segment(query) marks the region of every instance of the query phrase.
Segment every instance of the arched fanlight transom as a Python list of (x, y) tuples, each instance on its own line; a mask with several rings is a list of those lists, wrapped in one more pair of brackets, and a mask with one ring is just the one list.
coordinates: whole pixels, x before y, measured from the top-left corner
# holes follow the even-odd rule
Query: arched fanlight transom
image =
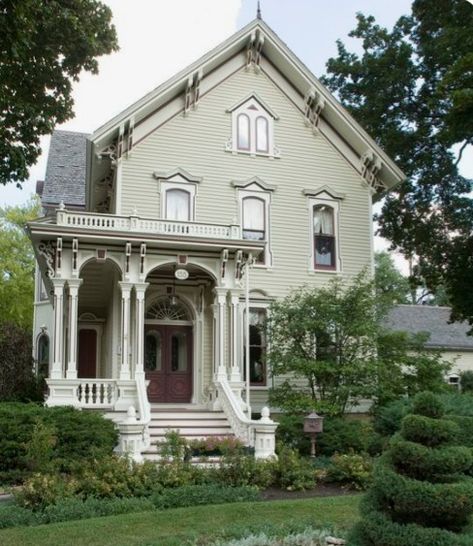
[(184, 304), (176, 297), (166, 297), (168, 296), (160, 298), (151, 304), (146, 313), (146, 319), (161, 320), (191, 320), (188, 310)]

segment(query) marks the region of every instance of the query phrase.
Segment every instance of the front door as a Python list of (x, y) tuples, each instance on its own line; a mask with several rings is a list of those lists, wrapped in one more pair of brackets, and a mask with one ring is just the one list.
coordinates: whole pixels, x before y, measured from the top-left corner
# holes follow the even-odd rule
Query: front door
[(78, 378), (96, 378), (97, 353), (97, 333), (95, 329), (87, 329), (83, 328), (79, 330), (78, 343)]
[(190, 403), (192, 395), (192, 326), (168, 325), (145, 325), (145, 365), (146, 379), (149, 380), (148, 397), (150, 402), (173, 403)]

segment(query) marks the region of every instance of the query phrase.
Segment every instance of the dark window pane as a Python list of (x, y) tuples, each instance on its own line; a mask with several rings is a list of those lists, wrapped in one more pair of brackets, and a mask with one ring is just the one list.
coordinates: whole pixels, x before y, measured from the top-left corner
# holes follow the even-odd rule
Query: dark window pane
[(317, 235), (315, 237), (315, 265), (329, 267), (335, 267), (335, 238), (331, 236)]

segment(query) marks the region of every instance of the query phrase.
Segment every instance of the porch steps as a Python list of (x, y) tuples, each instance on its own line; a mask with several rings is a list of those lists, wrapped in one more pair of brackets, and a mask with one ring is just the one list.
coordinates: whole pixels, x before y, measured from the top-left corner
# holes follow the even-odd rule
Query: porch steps
[[(190, 406), (184, 406), (180, 407), (165, 405), (151, 405), (151, 420), (149, 428), (151, 446), (143, 453), (144, 457), (149, 460), (155, 460), (159, 459), (158, 449), (156, 443), (164, 440), (165, 435), (169, 430), (178, 431), (184, 437), (189, 440), (196, 439), (201, 439), (209, 437), (232, 437), (234, 436), (229, 423), (225, 415), (222, 411), (217, 411), (209, 410), (204, 407)], [(199, 464), (199, 459), (191, 461), (195, 464)]]

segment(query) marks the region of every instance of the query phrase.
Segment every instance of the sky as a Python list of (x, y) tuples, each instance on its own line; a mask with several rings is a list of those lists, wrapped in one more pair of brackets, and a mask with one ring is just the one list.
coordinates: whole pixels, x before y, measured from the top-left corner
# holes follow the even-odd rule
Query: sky
[[(99, 59), (99, 75), (83, 74), (79, 82), (74, 85), (75, 117), (59, 128), (77, 131), (92, 132), (115, 115), (185, 67), (256, 17), (256, 0), (114, 0), (105, 0), (112, 10), (121, 51)], [(333, 0), (329, 2), (318, 0), (261, 0), (262, 17), (302, 61), (318, 76), (323, 74), (326, 61), (336, 54), (336, 39), (342, 39), (352, 51), (358, 48), (356, 41), (346, 36), (356, 25), (355, 16), (357, 12), (374, 15), (380, 25), (391, 27), (400, 15), (409, 13), (411, 0)], [(43, 153), (37, 164), (31, 168), (29, 181), (23, 184), (23, 189), (18, 189), (12, 184), (0, 188), (0, 206), (22, 204), (35, 190), (36, 181), (44, 178), (49, 141), (49, 137), (43, 137), (42, 142)], [(473, 146), (461, 163), (461, 174), (473, 178)], [(377, 237), (375, 244), (377, 249), (385, 248), (388, 244)]]

